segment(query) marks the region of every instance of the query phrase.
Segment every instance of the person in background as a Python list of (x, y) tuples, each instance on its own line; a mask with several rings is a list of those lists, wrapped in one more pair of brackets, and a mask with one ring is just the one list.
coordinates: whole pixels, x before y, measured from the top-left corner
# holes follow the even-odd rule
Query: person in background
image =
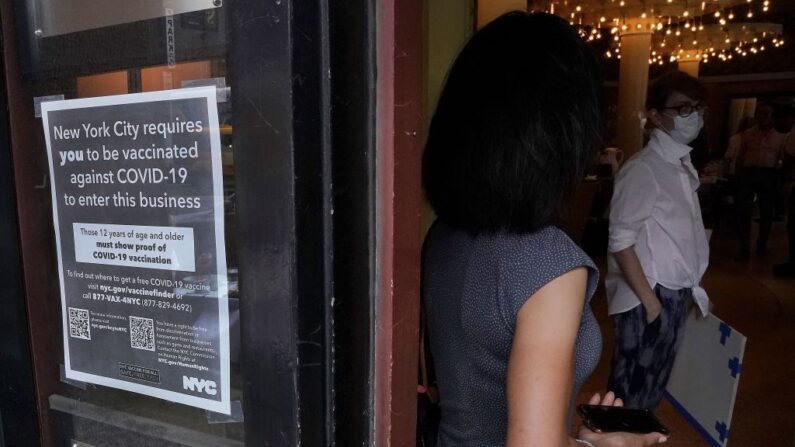
[[(791, 123), (791, 131), (787, 136), (784, 145), (785, 172), (789, 178), (789, 196), (787, 208), (787, 226), (788, 248), (788, 259), (786, 262), (776, 265), (773, 270), (775, 275), (779, 277), (784, 277), (795, 278), (795, 185), (792, 184), (795, 180), (795, 123)], [(790, 119), (795, 118), (795, 111), (790, 110), (789, 115)]]
[[(422, 289), (430, 344), (439, 391), (441, 418), (437, 443), (442, 446), (648, 446), (665, 440), (661, 434), (596, 433), (580, 428), (578, 440), (568, 435), (573, 402), (581, 385), (597, 364), (602, 348), (599, 328), (589, 304), (598, 281), (598, 270), (584, 252), (554, 224), (565, 200), (582, 181), (587, 165), (600, 145), (600, 87), (596, 62), (588, 47), (567, 22), (550, 14), (515, 12), (503, 15), (476, 32), (454, 62), (432, 119), (423, 160), (423, 179), (426, 195), (438, 217), (425, 239), (422, 262)], [(609, 393), (603, 398), (595, 394), (591, 403), (622, 405)]]
[(742, 133), (742, 143), (737, 160), (736, 169), (738, 181), (738, 218), (740, 245), (738, 260), (744, 260), (749, 257), (754, 197), (758, 199), (760, 218), (759, 231), (756, 247), (756, 254), (763, 255), (766, 251), (774, 216), (776, 199), (779, 194), (780, 182), (779, 168), (782, 157), (782, 150), (785, 135), (776, 131), (773, 125), (773, 104), (761, 101), (757, 106), (755, 116), (756, 125)]
[(657, 80), (650, 88), (647, 99), (647, 117), (653, 128), (647, 146), (627, 162), (617, 176), (610, 210), (608, 271), (606, 282), (608, 309), (613, 321), (615, 344), (608, 386), (628, 407), (654, 409), (660, 402), (672, 368), (686, 315), (692, 304), (696, 304), (703, 315), (709, 313), (709, 298), (699, 284), (708, 264), (709, 250), (697, 194), (699, 177), (690, 160), (691, 142), (699, 133), (703, 125), (705, 89), (696, 79), (682, 72), (670, 72)]

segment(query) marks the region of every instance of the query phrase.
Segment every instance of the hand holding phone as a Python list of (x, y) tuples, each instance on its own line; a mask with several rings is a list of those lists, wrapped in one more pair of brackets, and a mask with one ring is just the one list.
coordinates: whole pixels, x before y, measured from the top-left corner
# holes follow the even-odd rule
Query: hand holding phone
[[(667, 441), (667, 436), (668, 430), (664, 427), (666, 435), (660, 432), (642, 433), (633, 433), (621, 431), (611, 432), (603, 431), (601, 432), (595, 431), (583, 424), (579, 429), (578, 438), (597, 447), (650, 447)], [(619, 409), (623, 406), (623, 402), (611, 392), (607, 392), (602, 399), (598, 393), (593, 395), (590, 400), (589, 404), (593, 406), (600, 406)]]
[(579, 405), (578, 412), (586, 426), (597, 433), (614, 432), (643, 433), (660, 433), (664, 435), (669, 434), (669, 430), (663, 425), (659, 421), (649, 410), (643, 409), (630, 409), (617, 406), (593, 405)]

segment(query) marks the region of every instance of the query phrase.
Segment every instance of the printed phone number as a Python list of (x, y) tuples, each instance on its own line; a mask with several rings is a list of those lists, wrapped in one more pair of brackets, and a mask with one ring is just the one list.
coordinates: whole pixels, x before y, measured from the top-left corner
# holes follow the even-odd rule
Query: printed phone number
[(127, 297), (116, 295), (100, 293), (91, 293), (85, 298), (87, 298), (97, 301), (101, 301), (134, 305), (145, 307), (149, 307), (167, 310), (171, 310), (192, 313), (192, 305), (184, 303), (175, 303), (168, 301), (162, 301), (158, 300)]

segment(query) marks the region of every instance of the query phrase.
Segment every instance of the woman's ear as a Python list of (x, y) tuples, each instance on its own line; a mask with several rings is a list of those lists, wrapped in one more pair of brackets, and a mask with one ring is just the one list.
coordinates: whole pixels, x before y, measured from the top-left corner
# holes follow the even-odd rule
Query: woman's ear
[(652, 108), (648, 110), (646, 115), (649, 121), (654, 127), (659, 128), (664, 127), (661, 115), (657, 109)]

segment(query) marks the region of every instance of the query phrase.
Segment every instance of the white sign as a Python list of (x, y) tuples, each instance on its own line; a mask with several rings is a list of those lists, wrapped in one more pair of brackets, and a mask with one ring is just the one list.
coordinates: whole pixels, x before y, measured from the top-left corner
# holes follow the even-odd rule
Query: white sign
[(193, 228), (139, 226), (104, 224), (90, 224), (74, 222), (73, 227), (76, 262), (150, 268), (193, 272), (195, 268)]
[(692, 311), (685, 324), (683, 339), (667, 386), (666, 395), (671, 403), (706, 440), (711, 446), (726, 447), (729, 438), (733, 409), (742, 366), (746, 337), (712, 314), (704, 319), (698, 319)]
[(220, 138), (215, 87), (200, 87), (138, 94), (46, 102), (41, 105), (50, 168), (53, 214), (60, 281), (66, 378), (130, 391), (230, 415), (229, 319)]

